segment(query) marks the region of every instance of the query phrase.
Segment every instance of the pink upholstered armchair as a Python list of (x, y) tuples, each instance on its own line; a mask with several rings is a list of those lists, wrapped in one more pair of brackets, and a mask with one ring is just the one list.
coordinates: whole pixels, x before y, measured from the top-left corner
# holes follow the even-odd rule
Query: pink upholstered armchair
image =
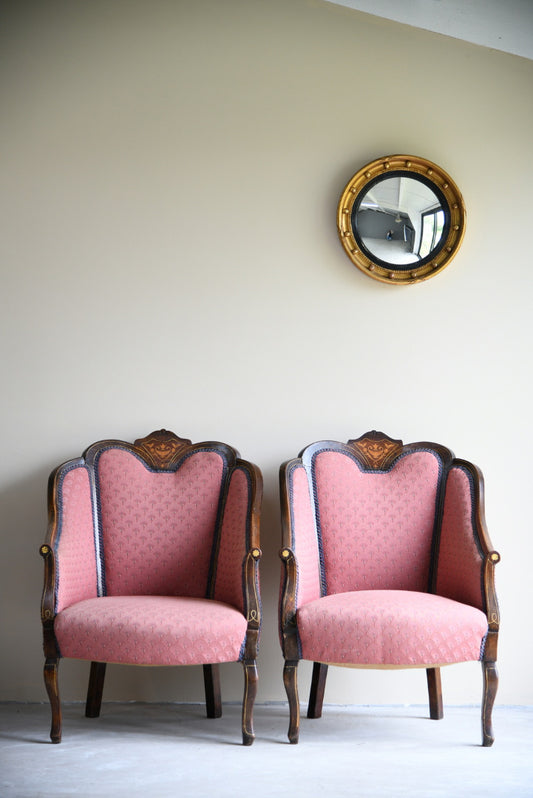
[(52, 711), (51, 740), (57, 744), (61, 739), (61, 709), (58, 688), (58, 666), (61, 656), (91, 661), (86, 716), (97, 717), (100, 712), (106, 662), (152, 666), (203, 664), (207, 711), (209, 718), (222, 715), (218, 663), (240, 661), (244, 667), (245, 683), (242, 720), (243, 744), (250, 745), (254, 739), (252, 714), (257, 685), (256, 659), (261, 617), (258, 572), (259, 556), (259, 515), (263, 484), (258, 467), (239, 458), (235, 449), (219, 442), (192, 443), (162, 429), (132, 444), (110, 439), (91, 445), (79, 459), (69, 461), (52, 471), (49, 483), (49, 528), (46, 542), (40, 550), (45, 562), (45, 582), (42, 601), (45, 663), (44, 674)]
[(299, 457), (282, 465), (280, 473), (283, 534), (280, 615), (281, 638), (284, 657), (284, 680), (290, 707), (289, 740), (298, 743), (299, 727), (297, 668), (300, 659), (314, 662), (307, 717), (316, 718), (321, 715), (328, 665), (368, 668), (426, 668), (431, 719), (443, 717), (440, 666), (474, 660), (482, 662), (483, 678), (482, 719), (483, 746), (493, 745), (491, 715), (498, 682), (496, 663), (499, 614), (494, 585), (494, 567), (501, 557), (491, 546), (484, 522), (482, 475), (476, 465), (457, 459), (445, 447), (430, 443), (404, 444), (376, 431), (345, 443), (321, 441), (304, 448)]

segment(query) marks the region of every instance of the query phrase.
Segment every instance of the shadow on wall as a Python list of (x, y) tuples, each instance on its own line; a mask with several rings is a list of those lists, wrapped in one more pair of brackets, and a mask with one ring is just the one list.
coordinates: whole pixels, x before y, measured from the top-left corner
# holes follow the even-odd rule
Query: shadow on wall
[[(3, 620), (7, 650), (12, 652), (11, 656), (4, 656), (3, 666), (6, 670), (3, 681), (10, 691), (4, 697), (13, 700), (25, 700), (30, 692), (34, 694), (36, 685), (41, 685), (43, 701), (46, 695), (42, 681), (42, 665), (43, 659), (41, 639), (40, 604), (43, 580), (43, 567), (39, 548), (45, 537), (47, 526), (47, 480), (54, 464), (49, 464), (29, 472), (25, 478), (11, 484), (0, 492), (0, 504), (2, 511), (0, 538), (2, 542), (4, 566), (1, 587), (4, 607), (9, 607), (9, 612), (4, 613)], [(31, 673), (21, 663), (32, 662)]]

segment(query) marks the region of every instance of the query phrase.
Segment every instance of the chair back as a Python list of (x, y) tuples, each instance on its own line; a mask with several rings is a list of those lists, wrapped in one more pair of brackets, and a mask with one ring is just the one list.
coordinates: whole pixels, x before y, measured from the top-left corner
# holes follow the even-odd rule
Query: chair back
[(406, 445), (375, 432), (345, 444), (334, 441), (321, 441), (305, 448), (297, 459), (288, 464), (291, 523), (294, 538), (292, 542), (302, 571), (299, 575), (299, 605), (319, 596), (357, 590), (398, 589), (426, 592), (430, 589), (433, 577), (433, 552), (438, 543), (445, 467), (452, 459), (451, 451), (435, 444), (418, 444)]
[(158, 595), (215, 598), (243, 607), (242, 563), (249, 545), (246, 533), (250, 506), (252, 473), (233, 448), (219, 442), (193, 443), (162, 430), (132, 444), (110, 440), (91, 445), (79, 460), (71, 461), (56, 469), (51, 478), (51, 505), (59, 515), (57, 550), (57, 565), (60, 575), (56, 612), (82, 598), (108, 595)]

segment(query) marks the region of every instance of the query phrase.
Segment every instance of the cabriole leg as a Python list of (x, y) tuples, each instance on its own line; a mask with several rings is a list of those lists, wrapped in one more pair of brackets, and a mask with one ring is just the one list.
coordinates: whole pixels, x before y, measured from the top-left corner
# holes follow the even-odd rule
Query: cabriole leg
[(58, 672), (59, 658), (47, 658), (45, 662), (44, 671), (44, 680), (51, 707), (52, 717), (50, 736), (52, 743), (61, 743), (61, 734), (62, 720), (60, 699), (58, 687)]
[(243, 662), (245, 681), (242, 714), (242, 732), (243, 744), (247, 746), (251, 745), (254, 741), (255, 737), (253, 726), (253, 708), (257, 692), (258, 676), (257, 666), (255, 660), (246, 660)]
[(92, 662), (91, 663), (85, 713), (86, 717), (91, 718), (99, 717), (101, 708), (102, 699), (105, 675), (106, 671), (106, 662)]
[(210, 718), (217, 718), (222, 716), (221, 690), (220, 683), (220, 674), (218, 664), (204, 664), (203, 667), (207, 717)]
[(290, 718), (288, 737), (291, 744), (298, 744), (299, 734), (300, 711), (297, 684), (297, 676), (298, 660), (286, 660), (284, 665), (283, 678), (289, 704)]
[(426, 670), (429, 700), (430, 718), (437, 720), (443, 718), (443, 705), (440, 668), (428, 668)]
[(314, 662), (313, 667), (312, 680), (308, 708), (307, 717), (313, 719), (320, 718), (322, 714), (322, 710), (325, 687), (328, 670), (328, 666), (324, 663)]
[(492, 711), (498, 687), (498, 672), (495, 662), (482, 662), (483, 674), (483, 690), (482, 713), (482, 728), (483, 740), (482, 745), (489, 748), (494, 742), (494, 734), (492, 724)]

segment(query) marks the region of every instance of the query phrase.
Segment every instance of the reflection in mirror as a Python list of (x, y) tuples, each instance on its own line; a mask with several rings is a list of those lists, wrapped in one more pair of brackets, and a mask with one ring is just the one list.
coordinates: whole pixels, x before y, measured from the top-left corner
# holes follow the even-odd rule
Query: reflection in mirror
[(430, 256), (442, 241), (449, 211), (443, 197), (439, 197), (434, 190), (417, 176), (413, 177), (399, 172), (379, 177), (357, 202), (352, 213), (352, 225), (360, 244), (381, 262), (405, 268), (417, 263)]
[(462, 198), (451, 178), (437, 166), (426, 160), (412, 156), (392, 156), (370, 163), (356, 174), (348, 184), (340, 200), (338, 211), (338, 228), (342, 243), (350, 258), (358, 267), (376, 279), (387, 282), (410, 283), (426, 279), (444, 268), (456, 252), (464, 234), (465, 214)]

